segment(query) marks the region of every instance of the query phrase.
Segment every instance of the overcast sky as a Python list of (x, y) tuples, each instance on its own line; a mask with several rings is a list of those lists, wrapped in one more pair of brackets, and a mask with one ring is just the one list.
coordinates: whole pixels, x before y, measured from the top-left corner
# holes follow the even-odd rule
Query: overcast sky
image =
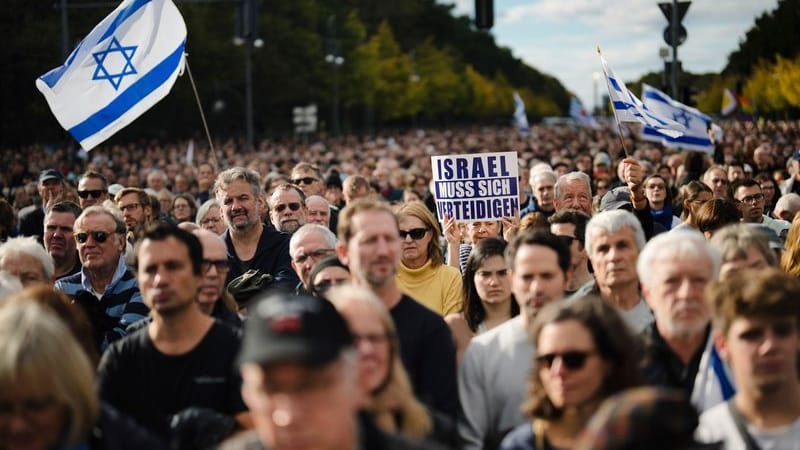
[[(659, 49), (666, 46), (662, 37), (667, 22), (657, 5), (659, 0), (495, 0), (495, 25), (491, 31), (498, 45), (510, 48), (515, 56), (541, 71), (557, 77), (567, 89), (578, 95), (588, 109), (594, 105), (593, 72), (601, 72), (601, 65), (595, 49), (599, 44), (611, 68), (625, 81), (632, 81), (649, 72), (663, 70), (663, 63), (659, 55)], [(775, 9), (779, 0), (693, 0), (683, 21), (688, 37), (677, 50), (684, 69), (695, 73), (720, 72), (726, 64), (728, 55), (738, 47), (746, 32), (763, 12)], [(474, 0), (436, 0), (443, 4), (455, 4), (454, 14), (473, 16)], [(606, 88), (601, 79), (596, 85), (600, 99)]]

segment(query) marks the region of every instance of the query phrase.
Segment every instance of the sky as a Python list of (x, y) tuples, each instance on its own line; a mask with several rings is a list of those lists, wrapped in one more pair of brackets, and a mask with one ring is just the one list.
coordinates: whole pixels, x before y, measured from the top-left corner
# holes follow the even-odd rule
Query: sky
[[(540, 71), (556, 77), (570, 91), (576, 94), (589, 110), (608, 92), (603, 78), (593, 81), (593, 73), (602, 73), (602, 67), (595, 47), (599, 45), (610, 67), (625, 81), (636, 81), (645, 73), (664, 70), (659, 48), (668, 46), (662, 39), (667, 22), (657, 4), (665, 0), (494, 0), (494, 26), (491, 31), (498, 45), (510, 48), (515, 56)], [(687, 39), (678, 49), (678, 56), (684, 70), (694, 73), (720, 72), (726, 65), (729, 54), (736, 49), (758, 16), (777, 7), (778, 0), (693, 0), (682, 23), (687, 30)], [(441, 4), (455, 4), (454, 14), (473, 16), (474, 0), (438, 0)]]

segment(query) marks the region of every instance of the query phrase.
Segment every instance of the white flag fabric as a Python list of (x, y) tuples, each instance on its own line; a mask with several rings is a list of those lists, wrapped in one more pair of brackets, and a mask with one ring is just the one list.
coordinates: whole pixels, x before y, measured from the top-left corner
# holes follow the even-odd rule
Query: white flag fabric
[(646, 84), (642, 84), (642, 98), (644, 103), (651, 112), (660, 116), (669, 118), (683, 125), (687, 129), (683, 135), (675, 138), (665, 136), (649, 126), (642, 127), (642, 138), (651, 141), (661, 142), (665, 147), (712, 153), (713, 147), (707, 131), (711, 121), (710, 117), (696, 109), (673, 100), (663, 92)]
[(604, 57), (600, 55), (604, 74), (606, 79), (610, 98), (612, 102), (615, 118), (618, 122), (629, 122), (640, 123), (651, 127), (662, 134), (672, 137), (679, 137), (686, 131), (684, 126), (670, 119), (655, 114), (651, 111), (629, 90), (621, 79), (617, 77), (606, 61)]
[(514, 103), (515, 107), (513, 115), (514, 121), (517, 128), (521, 136), (527, 136), (529, 132), (529, 126), (525, 110), (525, 106), (523, 101), (516, 91), (513, 94)]
[(577, 121), (580, 125), (596, 129), (600, 128), (599, 124), (592, 114), (587, 111), (580, 100), (576, 97), (572, 95), (570, 102), (570, 116)]
[(112, 13), (100, 22), (70, 55), (64, 64), (39, 77), (36, 81), (37, 88), (42, 92), (58, 122), (88, 151), (130, 123), (167, 95), (184, 66), (184, 50), (187, 32), (182, 16), (171, 0), (124, 0)]
[(193, 164), (194, 154), (194, 144), (193, 140), (194, 139), (190, 140), (187, 146), (187, 150), (186, 154), (185, 161), (188, 164)]

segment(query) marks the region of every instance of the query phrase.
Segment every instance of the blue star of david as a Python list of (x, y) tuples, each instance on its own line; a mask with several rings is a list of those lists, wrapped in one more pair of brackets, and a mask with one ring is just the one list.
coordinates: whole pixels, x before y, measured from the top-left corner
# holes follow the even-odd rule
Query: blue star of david
[(680, 110), (678, 112), (674, 112), (673, 115), (673, 120), (682, 124), (687, 128), (689, 128), (689, 125), (691, 121), (691, 117), (686, 111)]
[[(118, 89), (124, 76), (136, 74), (137, 72), (132, 63), (132, 58), (138, 46), (121, 46), (116, 38), (113, 36), (111, 41), (105, 50), (92, 54), (97, 64), (97, 67), (92, 78), (94, 80), (108, 80), (116, 91)], [(110, 73), (104, 65), (107, 56), (113, 53), (120, 53), (125, 60), (125, 64), (119, 73)]]

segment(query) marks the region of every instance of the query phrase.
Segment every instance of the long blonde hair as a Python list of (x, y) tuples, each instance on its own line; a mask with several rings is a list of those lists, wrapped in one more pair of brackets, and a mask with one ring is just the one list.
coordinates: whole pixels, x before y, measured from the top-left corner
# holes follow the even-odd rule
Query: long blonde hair
[[(424, 437), (429, 435), (433, 428), (431, 415), (424, 405), (415, 397), (409, 376), (403, 365), (400, 355), (400, 344), (393, 321), (386, 307), (369, 289), (348, 284), (334, 287), (328, 291), (326, 296), (338, 310), (342, 310), (349, 304), (358, 303), (372, 308), (379, 317), (388, 337), (390, 345), (390, 368), (387, 380), (377, 391), (370, 394), (370, 404), (365, 409), (375, 417), (382, 414), (400, 412), (403, 421), (399, 425), (399, 432), (414, 437)], [(398, 404), (393, 400), (399, 400), (399, 410), (393, 409), (393, 405)]]
[(800, 278), (800, 214), (796, 214), (786, 237), (784, 251), (781, 257), (780, 266), (783, 271)]
[(66, 407), (68, 415), (65, 425), (68, 447), (74, 446), (88, 437), (98, 415), (98, 402), (94, 386), (95, 374), (87, 356), (67, 326), (52, 312), (45, 307), (33, 302), (18, 301), (6, 303), (0, 307), (0, 392), (12, 392), (21, 380), (43, 395), (51, 396)]

